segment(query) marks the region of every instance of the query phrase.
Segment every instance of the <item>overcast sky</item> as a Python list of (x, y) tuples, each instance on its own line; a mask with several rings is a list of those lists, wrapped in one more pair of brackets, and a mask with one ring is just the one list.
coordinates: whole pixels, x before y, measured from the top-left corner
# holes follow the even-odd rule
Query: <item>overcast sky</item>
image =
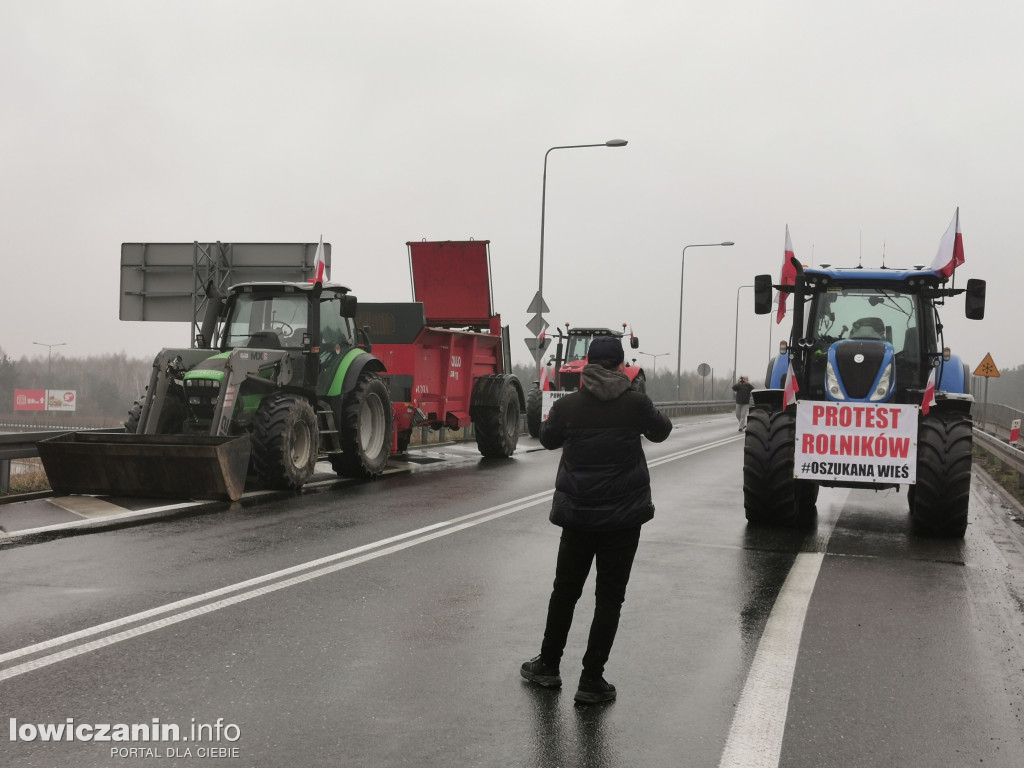
[(690, 248), (685, 257), (683, 369), (709, 363), (723, 377), (732, 369), (739, 294), (739, 371), (761, 380), (770, 350), (789, 329), (751, 311), (753, 275), (780, 272), (787, 223), (797, 257), (808, 264), (880, 266), (929, 263), (958, 205), (966, 255), (956, 285), (973, 276), (989, 280), (987, 318), (964, 321), (962, 298), (945, 308), (946, 339), (974, 368), (988, 351), (1001, 369), (1024, 363), (1021, 337), (1024, 266), (1019, 246), (1024, 197), (1024, 47), (1020, 42), (1024, 8), (1019, 2), (752, 0), (732, 2), (564, 0), (268, 1), (0, 0), (0, 248), (0, 347), (13, 357), (46, 355), (45, 343), (69, 357), (116, 351), (149, 357), (165, 346), (188, 346), (188, 325), (118, 321), (121, 242), (331, 242), (332, 276), (366, 301), (410, 300), (407, 240), (490, 239), (495, 307), (512, 329), (514, 357), (526, 363), (527, 308), (538, 287), (543, 158), (548, 147), (628, 139), (628, 147), (552, 151), (547, 176), (544, 291), (550, 324), (630, 325), (642, 342), (640, 363), (664, 371), (677, 367), (681, 250), (688, 244), (735, 241), (735, 247)]

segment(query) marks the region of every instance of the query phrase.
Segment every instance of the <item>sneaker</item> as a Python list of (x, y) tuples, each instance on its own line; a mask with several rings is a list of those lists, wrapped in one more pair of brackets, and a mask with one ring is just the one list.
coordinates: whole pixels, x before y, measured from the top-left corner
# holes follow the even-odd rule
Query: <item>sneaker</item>
[(606, 681), (602, 677), (594, 678), (583, 675), (580, 679), (578, 689), (574, 697), (575, 702), (582, 704), (592, 704), (616, 700), (616, 687)]
[(552, 688), (557, 688), (561, 686), (562, 682), (557, 666), (549, 665), (542, 662), (540, 654), (531, 660), (522, 664), (521, 669), (521, 675), (524, 679), (537, 684), (543, 687)]

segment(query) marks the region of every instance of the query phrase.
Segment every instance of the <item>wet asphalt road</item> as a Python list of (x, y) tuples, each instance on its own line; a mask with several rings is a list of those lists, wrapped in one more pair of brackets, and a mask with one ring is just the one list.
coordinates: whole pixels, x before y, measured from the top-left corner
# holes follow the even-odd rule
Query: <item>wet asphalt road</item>
[[(563, 663), (564, 690), (542, 690), (520, 681), (517, 667), (538, 651), (559, 534), (546, 518), (557, 456), (525, 438), (512, 461), (482, 462), (471, 446), (443, 446), (388, 478), (0, 550), (0, 765), (7, 766), (555, 766), (1022, 766), (1024, 758), (1024, 538), (992, 492), (976, 479), (968, 535), (962, 543), (912, 537), (903, 494), (822, 489), (815, 531), (753, 530), (743, 520), (741, 478), (742, 443), (729, 416), (681, 420), (667, 443), (647, 446), (658, 514), (644, 530), (607, 676), (620, 690), (616, 703), (575, 708), (572, 699), (593, 600), (584, 594)], [(36, 724), (84, 725), (174, 723), (186, 737), (192, 723), (232, 725), (220, 740), (123, 742), (27, 740)], [(199, 756), (211, 747), (238, 750), (227, 757)], [(152, 750), (123, 758), (111, 749)]]

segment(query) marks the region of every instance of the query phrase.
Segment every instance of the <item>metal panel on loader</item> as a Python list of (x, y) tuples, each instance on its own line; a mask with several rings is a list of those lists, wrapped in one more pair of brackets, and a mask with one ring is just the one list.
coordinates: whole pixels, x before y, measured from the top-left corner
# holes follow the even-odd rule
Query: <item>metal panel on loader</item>
[(169, 435), (138, 435), (111, 433), (77, 433), (71, 432), (41, 441), (36, 446), (54, 493), (59, 495), (82, 494), (237, 500), (243, 495), (250, 452), (250, 439), (248, 435), (226, 437)]

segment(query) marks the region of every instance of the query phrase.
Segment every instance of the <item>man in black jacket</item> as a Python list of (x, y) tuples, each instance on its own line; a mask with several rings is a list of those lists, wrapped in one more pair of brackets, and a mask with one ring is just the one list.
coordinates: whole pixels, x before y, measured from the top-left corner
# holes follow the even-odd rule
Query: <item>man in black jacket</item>
[(597, 337), (591, 342), (580, 390), (556, 401), (541, 428), (540, 440), (545, 449), (563, 448), (556, 479), (550, 522), (563, 527), (540, 655), (522, 665), (521, 677), (545, 687), (560, 687), (559, 665), (577, 601), (581, 595), (592, 562), (597, 558), (596, 605), (575, 702), (586, 704), (614, 700), (617, 690), (602, 677), (613, 643), (642, 525), (654, 516), (648, 470), (640, 436), (655, 442), (665, 441), (673, 426), (646, 395), (633, 391), (624, 370), (624, 353), (618, 337)]

